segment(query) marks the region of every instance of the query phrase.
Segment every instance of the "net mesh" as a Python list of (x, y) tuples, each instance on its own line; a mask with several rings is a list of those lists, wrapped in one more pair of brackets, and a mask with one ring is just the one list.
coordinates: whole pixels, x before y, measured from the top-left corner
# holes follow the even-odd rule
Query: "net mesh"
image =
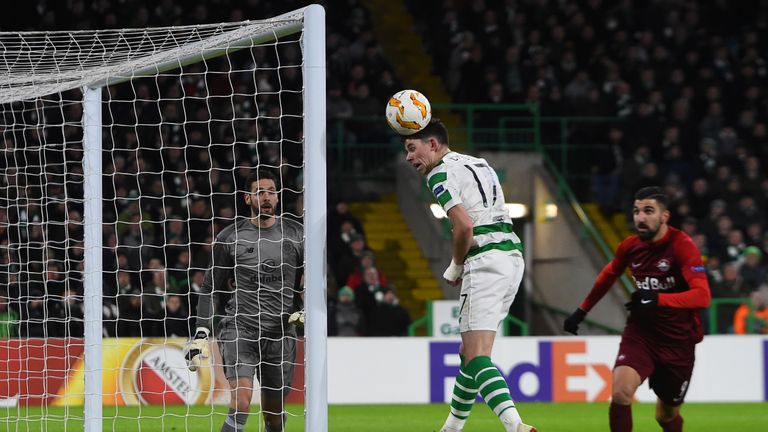
[[(0, 34), (0, 93), (2, 142), (0, 146), (0, 287), (0, 337), (10, 337), (0, 341), (0, 404), (6, 407), (5, 427), (18, 422), (60, 430), (81, 429), (83, 400), (84, 258), (83, 86), (106, 84), (102, 91), (102, 180), (103, 402), (115, 415), (104, 421), (104, 429), (125, 427), (126, 422), (157, 431), (183, 419), (182, 426), (197, 416), (217, 431), (223, 422), (230, 393), (217, 343), (212, 343), (211, 367), (189, 373), (181, 351), (194, 328), (205, 273), (211, 270), (213, 243), (221, 231), (251, 214), (243, 199), (245, 178), (254, 171), (270, 171), (278, 177), (279, 214), (299, 226), (303, 223), (302, 34), (290, 30), (302, 17), (300, 10), (268, 21), (139, 30)], [(277, 389), (288, 394), (288, 402), (302, 402), (302, 348), (299, 340), (297, 353), (271, 364), (281, 371), (293, 366), (293, 381), (282, 380)], [(286, 326), (281, 333), (247, 335), (262, 359), (275, 343), (284, 352), (298, 337)], [(227, 315), (224, 305), (244, 286), (214, 286), (215, 322)], [(304, 264), (281, 253), (269, 265), (280, 272), (300, 271)], [(263, 424), (264, 410), (253, 408), (249, 422)], [(289, 417), (302, 415), (301, 408), (280, 410)], [(279, 304), (280, 313), (293, 310), (295, 304)], [(291, 281), (285, 281), (292, 294), (300, 292)], [(254, 402), (260, 399), (258, 372)]]
[(0, 102), (30, 99), (88, 85), (99, 86), (145, 75), (150, 76), (166, 69), (178, 67), (189, 61), (195, 61), (199, 55), (216, 56), (223, 50), (233, 50), (246, 48), (260, 40), (270, 40), (293, 31), (295, 26), (299, 25), (304, 10), (298, 10), (268, 20), (145, 29), (134, 29), (87, 31), (20, 32), (0, 32), (0, 51), (2, 55), (0, 65)]

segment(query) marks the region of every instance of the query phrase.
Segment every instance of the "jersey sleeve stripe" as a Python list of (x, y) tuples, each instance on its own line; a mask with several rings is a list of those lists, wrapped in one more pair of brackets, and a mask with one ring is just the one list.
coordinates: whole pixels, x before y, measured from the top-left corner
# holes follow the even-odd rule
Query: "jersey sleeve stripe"
[(444, 182), (447, 180), (447, 173), (445, 172), (438, 172), (431, 176), (428, 180), (428, 184), (430, 189), (433, 190), (437, 184)]
[(499, 232), (504, 233), (513, 233), (513, 225), (510, 223), (505, 223), (501, 222), (498, 223), (473, 227), (473, 234), (474, 236)]
[(450, 193), (446, 190), (444, 192), (437, 197), (438, 203), (443, 207), (445, 207), (448, 202), (452, 200), (452, 197)]
[(506, 240), (499, 242), (486, 244), (485, 246), (471, 248), (467, 254), (465, 259), (466, 259), (491, 250), (510, 251), (519, 251), (521, 254), (523, 250), (521, 243), (517, 243), (511, 240)]

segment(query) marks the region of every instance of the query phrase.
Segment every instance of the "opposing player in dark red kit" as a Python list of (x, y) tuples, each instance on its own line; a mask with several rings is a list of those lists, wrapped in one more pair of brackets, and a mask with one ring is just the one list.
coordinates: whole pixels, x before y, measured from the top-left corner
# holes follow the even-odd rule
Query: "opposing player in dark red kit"
[(683, 420), (679, 412), (691, 379), (695, 356), (695, 344), (702, 340), (703, 333), (698, 310), (708, 307), (711, 296), (699, 250), (687, 234), (667, 225), (670, 214), (667, 208), (667, 198), (658, 187), (645, 187), (636, 192), (633, 210), (634, 225), (638, 233), (625, 239), (618, 247), (614, 259), (603, 268), (596, 280), (593, 287), (578, 309), (564, 321), (564, 330), (577, 335), (578, 327), (592, 307), (603, 297), (628, 266), (637, 287), (626, 307), (630, 312), (622, 337), (613, 372), (612, 400), (609, 412), (610, 431), (615, 432), (632, 432), (632, 416), (631, 405), (636, 390), (646, 378), (657, 396), (656, 419), (665, 432), (679, 432), (683, 430)]

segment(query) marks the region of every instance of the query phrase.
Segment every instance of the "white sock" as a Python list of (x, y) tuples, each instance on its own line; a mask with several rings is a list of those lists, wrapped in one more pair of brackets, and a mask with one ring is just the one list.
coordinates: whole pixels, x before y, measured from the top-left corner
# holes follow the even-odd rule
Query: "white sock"
[(456, 432), (461, 431), (467, 419), (460, 419), (455, 417), (449, 413), (447, 418), (442, 428), (441, 427), (441, 432)]
[(502, 412), (499, 417), (507, 432), (516, 432), (518, 425), (522, 423), (521, 418), (516, 408), (517, 407), (509, 407)]

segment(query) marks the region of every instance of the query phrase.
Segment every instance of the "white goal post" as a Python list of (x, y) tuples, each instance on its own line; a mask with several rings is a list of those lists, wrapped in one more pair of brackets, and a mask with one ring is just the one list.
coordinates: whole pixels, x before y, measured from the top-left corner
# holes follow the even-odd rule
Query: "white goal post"
[[(19, 336), (33, 338), (37, 324), (43, 337), (71, 337), (79, 318), (82, 323), (83, 420), (86, 432), (102, 431), (104, 390), (103, 337), (119, 336), (121, 281), (115, 281), (115, 294), (105, 294), (104, 279), (116, 280), (126, 272), (144, 301), (157, 273), (162, 273), (164, 288), (172, 268), (167, 250), (170, 244), (191, 262), (185, 269), (177, 269), (190, 288), (197, 272), (194, 251), (209, 252), (209, 241), (219, 228), (236, 219), (239, 203), (221, 215), (212, 210), (219, 202), (241, 200), (240, 184), (245, 169), (274, 168), (281, 181), (280, 197), (294, 196), (297, 210), (282, 209), (303, 224), (306, 327), (304, 342), (304, 430), (326, 432), (328, 427), (327, 394), (325, 83), (325, 12), (320, 5), (313, 5), (266, 20), (163, 28), (41, 32), (0, 32), (0, 101), (5, 160), (2, 166), (1, 246), (4, 257), (4, 283), (19, 289), (6, 295), (20, 309)], [(70, 293), (70, 284), (82, 276), (82, 318), (71, 314), (71, 305), (49, 290), (57, 271), (63, 275), (62, 292)], [(162, 318), (147, 318), (141, 305), (141, 320), (134, 323), (142, 337), (169, 338), (169, 324)], [(30, 307), (39, 294), (44, 305), (65, 305), (61, 316), (43, 315), (41, 324)], [(180, 221), (186, 227), (185, 240), (171, 240), (169, 227)], [(165, 301), (175, 294), (163, 291), (161, 317), (169, 317)], [(204, 241), (195, 241), (195, 226), (207, 230)], [(163, 268), (148, 267), (146, 262), (160, 256)], [(125, 271), (119, 260), (137, 260), (138, 264)], [(104, 268), (103, 257), (115, 257), (116, 267)], [(80, 122), (71, 119), (77, 104), (83, 109)], [(236, 186), (219, 194), (216, 183)], [(151, 200), (155, 214), (148, 216), (144, 205)], [(200, 202), (209, 206), (208, 212), (195, 213)], [(145, 333), (145, 325), (154, 325), (159, 334)], [(133, 189), (118, 183), (117, 177), (137, 186)], [(160, 179), (142, 184), (141, 175)], [(108, 323), (109, 310), (115, 310), (114, 324)], [(60, 245), (53, 231), (66, 235)], [(61, 324), (61, 333), (51, 333), (51, 327)], [(63, 220), (50, 216), (61, 209)], [(176, 180), (180, 190), (167, 189)], [(122, 141), (121, 131), (127, 131), (124, 147)], [(292, 63), (294, 46), (299, 53)], [(249, 161), (237, 160), (249, 154)]]

